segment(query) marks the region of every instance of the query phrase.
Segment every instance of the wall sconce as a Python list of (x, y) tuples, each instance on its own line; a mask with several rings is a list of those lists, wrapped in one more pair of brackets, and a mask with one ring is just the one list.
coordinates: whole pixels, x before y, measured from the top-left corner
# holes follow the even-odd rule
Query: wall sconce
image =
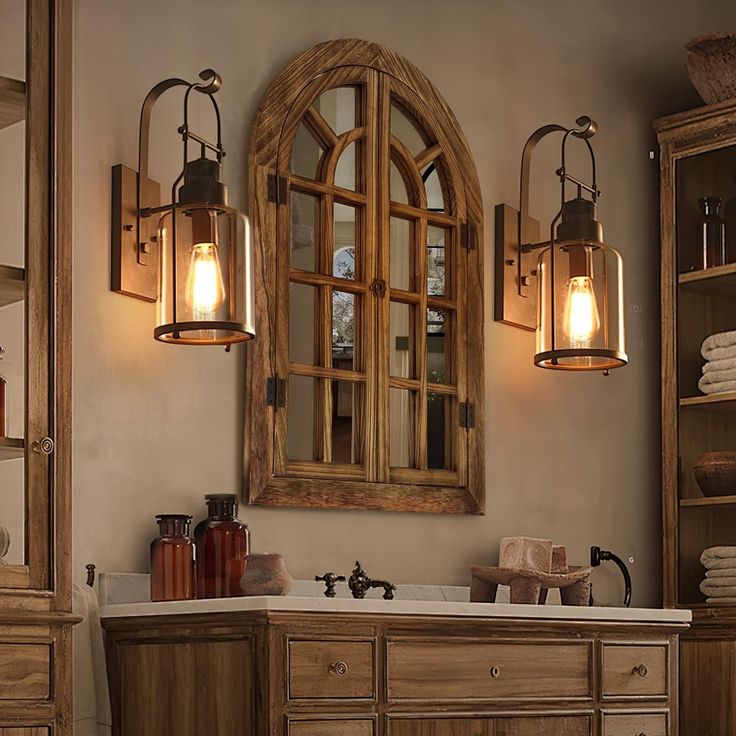
[[(597, 202), (601, 192), (597, 189), (595, 159), (590, 140), (597, 130), (597, 124), (586, 116), (576, 119), (577, 129), (553, 124), (541, 127), (530, 136), (523, 149), (520, 182), (520, 203), (518, 211), (504, 204), (496, 205), (495, 320), (536, 332), (535, 366), (563, 370), (600, 370), (607, 374), (609, 370), (626, 365), (623, 301), (623, 263), (618, 251), (604, 243), (602, 227), (596, 218)], [(540, 140), (552, 132), (562, 132), (561, 165), (557, 172), (561, 189), (561, 208), (550, 224), (548, 240), (540, 241), (540, 224), (529, 216), (529, 173), (532, 151)], [(566, 145), (571, 136), (584, 141), (590, 154), (592, 166), (592, 183), (588, 184), (570, 174), (566, 167)], [(566, 201), (566, 188), (569, 182), (576, 187), (576, 196)]]
[[(208, 68), (200, 73), (201, 82), (191, 83), (175, 78), (160, 82), (146, 96), (141, 111), (139, 132), (138, 173), (120, 164), (112, 168), (112, 290), (158, 304), (154, 339), (173, 344), (206, 345), (227, 345), (255, 338), (251, 230), (248, 217), (228, 206), (227, 186), (221, 181), (223, 152), (220, 113), (213, 95), (221, 88), (221, 77)], [(184, 85), (183, 123), (178, 129), (183, 141), (183, 169), (171, 186), (170, 204), (160, 205), (160, 185), (148, 177), (150, 117), (154, 104), (166, 90)], [(212, 143), (189, 129), (189, 99), (192, 91), (206, 95), (212, 103), (216, 120), (217, 142)], [(189, 161), (189, 141), (200, 147), (199, 157)]]

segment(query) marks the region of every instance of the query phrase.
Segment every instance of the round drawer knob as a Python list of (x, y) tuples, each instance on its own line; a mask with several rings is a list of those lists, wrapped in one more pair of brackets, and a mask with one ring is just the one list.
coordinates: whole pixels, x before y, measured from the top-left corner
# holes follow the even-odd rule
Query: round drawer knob
[(48, 437), (44, 437), (39, 441), (34, 441), (31, 447), (34, 453), (46, 455), (50, 455), (54, 449), (54, 442), (52, 438)]
[(348, 665), (343, 661), (339, 661), (332, 664), (328, 668), (330, 673), (340, 676), (346, 675), (348, 671)]
[(648, 670), (645, 664), (641, 664), (633, 668), (632, 673), (637, 675), (643, 678), (647, 676)]
[(490, 668), (490, 675), (494, 678), (498, 678), (500, 675), (500, 668), (496, 666), (494, 666)]

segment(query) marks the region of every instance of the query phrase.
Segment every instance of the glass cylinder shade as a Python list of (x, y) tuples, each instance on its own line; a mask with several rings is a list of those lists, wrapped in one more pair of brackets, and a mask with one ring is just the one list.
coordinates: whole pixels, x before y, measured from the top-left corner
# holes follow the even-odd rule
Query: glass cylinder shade
[(255, 336), (251, 230), (248, 218), (238, 211), (223, 205), (177, 205), (161, 217), (158, 229), (159, 257), (159, 281), (157, 307), (157, 323), (154, 333), (156, 339), (167, 343), (200, 345), (223, 345), (250, 340)]
[(625, 338), (623, 304), (623, 261), (617, 250), (600, 242), (578, 241), (563, 241), (546, 248), (540, 253), (537, 273), (539, 290), (538, 297), (535, 366), (563, 370), (608, 370), (626, 365)]

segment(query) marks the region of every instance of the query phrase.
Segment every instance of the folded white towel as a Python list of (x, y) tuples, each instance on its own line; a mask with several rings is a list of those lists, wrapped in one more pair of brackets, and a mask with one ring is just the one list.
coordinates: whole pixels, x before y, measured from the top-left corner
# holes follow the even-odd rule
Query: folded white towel
[(705, 600), (710, 605), (736, 604), (736, 596), (731, 597), (710, 597)]
[(703, 587), (716, 588), (728, 586), (736, 586), (736, 572), (735, 570), (731, 576), (705, 578), (701, 583), (701, 588)]
[(700, 559), (701, 564), (708, 569), (721, 568), (732, 566), (736, 566), (736, 546), (719, 545), (706, 548), (702, 553)]
[(734, 352), (734, 357), (715, 360), (709, 360), (703, 365), (702, 370), (703, 374), (716, 372), (720, 371), (736, 369), (736, 349)]
[(721, 353), (715, 354), (714, 351), (721, 349), (736, 348), (736, 330), (713, 334), (706, 337), (701, 346), (701, 354), (707, 360), (733, 357), (733, 354), (725, 354)]
[(708, 581), (703, 581), (700, 585), (700, 591), (707, 597), (719, 598), (728, 597), (736, 597), (736, 584), (725, 586), (713, 586), (707, 585)]
[(732, 392), (736, 391), (736, 380), (717, 382), (719, 383), (707, 383), (703, 381), (704, 376), (700, 380), (698, 386), (702, 392), (709, 395)]
[(736, 577), (736, 563), (732, 566), (727, 568), (715, 569), (708, 569), (706, 572), (706, 578), (710, 579), (713, 578), (721, 578)]
[(710, 384), (721, 383), (729, 381), (736, 381), (736, 368), (730, 368), (732, 369), (710, 371), (703, 373), (699, 384)]

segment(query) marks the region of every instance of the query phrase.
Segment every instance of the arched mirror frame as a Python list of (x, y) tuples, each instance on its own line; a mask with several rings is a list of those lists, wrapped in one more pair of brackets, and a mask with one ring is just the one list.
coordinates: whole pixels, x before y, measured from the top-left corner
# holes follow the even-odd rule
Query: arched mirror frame
[[(290, 61), (273, 80), (260, 105), (251, 133), (249, 157), (249, 211), (254, 221), (254, 264), (256, 271), (256, 310), (258, 337), (248, 347), (244, 443), (245, 499), (254, 504), (332, 508), (357, 508), (448, 513), (484, 513), (483, 216), (479, 181), (466, 139), (447, 104), (426, 77), (408, 61), (386, 47), (360, 40), (339, 40), (319, 44)], [(295, 275), (289, 264), (291, 190), (301, 185), (291, 171), (291, 147), (300, 124), (321, 92), (345, 85), (366, 85), (363, 102), (356, 105), (356, 128), (335, 139), (332, 131), (324, 130), (335, 153), (355, 141), (363, 148), (363, 160), (374, 163), (374, 177), (359, 164), (353, 201), (366, 219), (362, 253), (357, 253), (362, 273), (350, 289), (363, 300), (364, 342), (355, 348), (353, 379), (364, 391), (360, 409), (365, 426), (360, 461), (351, 466), (326, 463), (321, 469), (307, 462), (298, 463), (287, 458), (287, 376), (299, 371), (314, 376), (331, 374), (326, 367), (295, 367), (288, 357), (289, 287)], [(391, 301), (417, 303), (426, 311), (428, 298), (390, 289), (389, 278), (389, 217), (396, 214), (415, 217), (425, 242), (427, 226), (445, 227), (455, 241), (455, 293), (445, 297), (456, 318), (452, 387), (429, 383), (424, 371), (412, 380), (389, 377), (389, 341), (388, 326)], [(391, 468), (386, 430), (389, 422), (389, 387), (416, 389), (416, 396), (445, 395), (453, 397), (452, 419), (458, 429), (455, 441), (450, 441), (454, 458), (452, 471), (427, 469), (426, 441), (417, 441), (416, 468)], [(425, 149), (414, 155), (390, 134), (390, 108), (394, 101), (426, 131)], [(437, 171), (445, 200), (444, 213), (427, 209), (423, 183), (417, 179), (416, 169), (423, 173), (441, 151)], [(416, 207), (389, 201), (390, 159), (394, 162)], [(324, 183), (311, 188), (345, 201), (345, 191)], [(318, 172), (333, 171), (338, 155), (326, 156), (319, 162)], [(419, 271), (427, 279), (426, 248), (417, 248)], [(376, 294), (369, 286), (384, 275), (387, 294)], [(321, 120), (311, 120), (312, 133), (319, 139)], [(417, 356), (426, 355), (426, 344), (415, 345)], [(429, 303), (442, 306), (443, 297), (430, 297)], [(426, 327), (417, 332), (417, 341), (426, 340)], [(308, 274), (295, 277), (312, 284)]]

